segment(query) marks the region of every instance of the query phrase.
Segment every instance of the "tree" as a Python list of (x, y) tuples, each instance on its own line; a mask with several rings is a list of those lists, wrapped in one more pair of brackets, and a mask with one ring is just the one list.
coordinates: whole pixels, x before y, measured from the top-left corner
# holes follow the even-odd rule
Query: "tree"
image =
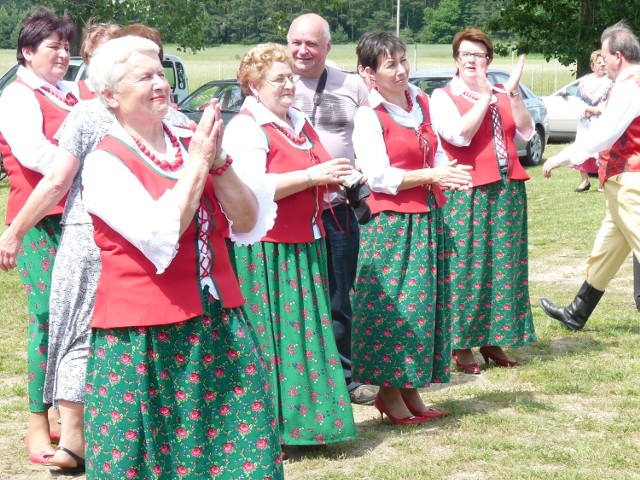
[(439, 4), (437, 8), (428, 7), (424, 9), (424, 24), (420, 34), (421, 41), (428, 43), (448, 44), (452, 42), (454, 35), (464, 27), (462, 15), (462, 4), (461, 0), (442, 0)]
[(28, 10), (28, 6), (24, 1), (18, 0), (6, 0), (0, 7), (0, 48), (6, 48), (13, 49), (16, 47), (18, 34), (22, 21)]
[[(195, 51), (204, 48), (205, 28), (208, 23), (206, 17), (205, 2), (201, 0), (77, 0), (73, 2), (66, 0), (30, 0), (33, 5), (44, 5), (50, 7), (59, 14), (67, 12), (76, 24), (80, 38), (84, 26), (90, 18), (95, 22), (114, 22), (124, 25), (132, 23), (141, 23), (158, 29), (161, 33), (163, 41), (177, 43), (180, 49)], [(73, 52), (77, 51), (78, 43), (77, 41)]]
[(632, 29), (637, 32), (640, 25), (640, 10), (635, 2), (611, 2), (607, 0), (508, 0), (499, 20), (491, 23), (502, 30), (517, 32), (515, 44), (497, 44), (497, 51), (504, 52), (514, 49), (520, 53), (539, 52), (548, 60), (555, 57), (564, 65), (568, 66), (576, 62), (577, 77), (590, 72), (589, 57), (593, 50), (600, 48), (600, 35), (604, 29), (622, 19), (626, 19)]

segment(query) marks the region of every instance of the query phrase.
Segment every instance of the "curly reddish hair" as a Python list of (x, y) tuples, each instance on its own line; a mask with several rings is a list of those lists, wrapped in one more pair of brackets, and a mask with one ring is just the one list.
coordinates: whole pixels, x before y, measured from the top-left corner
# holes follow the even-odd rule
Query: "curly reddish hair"
[(243, 92), (247, 95), (253, 95), (249, 86), (250, 82), (256, 84), (260, 81), (265, 78), (266, 74), (275, 62), (287, 63), (293, 71), (294, 66), (293, 59), (287, 48), (282, 45), (274, 43), (263, 43), (249, 50), (244, 56), (239, 67), (237, 78)]

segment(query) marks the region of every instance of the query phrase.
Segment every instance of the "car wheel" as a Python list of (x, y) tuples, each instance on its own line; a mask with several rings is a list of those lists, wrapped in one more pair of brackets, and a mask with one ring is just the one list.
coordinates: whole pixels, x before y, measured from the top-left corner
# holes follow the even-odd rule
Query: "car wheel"
[(544, 144), (544, 138), (542, 128), (538, 126), (536, 126), (534, 135), (531, 139), (527, 144), (526, 149), (525, 165), (530, 166), (536, 166), (540, 164), (542, 159), (543, 154), (545, 145)]

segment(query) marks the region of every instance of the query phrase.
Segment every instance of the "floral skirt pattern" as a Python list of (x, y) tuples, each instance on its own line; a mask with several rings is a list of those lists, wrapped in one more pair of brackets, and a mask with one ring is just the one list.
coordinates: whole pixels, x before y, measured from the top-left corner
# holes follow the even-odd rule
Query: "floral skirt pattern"
[(242, 291), (247, 300), (246, 308), (271, 374), (271, 382), (275, 392), (276, 408), (283, 443), (289, 445), (329, 444), (357, 438), (350, 401), (333, 333), (328, 295), (326, 253), (324, 241), (318, 240), (307, 244), (291, 244), (262, 242), (249, 246), (234, 246), (236, 267)]
[(453, 333), (452, 338), (452, 348), (459, 349), (490, 345), (516, 347), (528, 345), (536, 341), (529, 296), (528, 277), (527, 201), (524, 181), (507, 181), (503, 173), (503, 180), (484, 186), (474, 188), (469, 192), (451, 192), (444, 208), (447, 227), (453, 241), (454, 255), (451, 268), (452, 276), (451, 284)]
[(43, 400), (44, 385), (47, 362), (49, 319), (49, 300), (51, 289), (51, 281), (54, 263), (61, 235), (60, 214), (43, 217), (41, 221), (28, 231), (18, 252), (17, 267), (26, 292), (28, 317), (27, 364), (28, 378), (29, 404), (31, 412), (46, 412), (47, 406)]
[(358, 271), (352, 299), (354, 310), (352, 348), (352, 368), (354, 380), (362, 383), (401, 388), (421, 388), (433, 383), (447, 383), (450, 377), (450, 324), (446, 301), (448, 297), (448, 255), (442, 213), (437, 207), (422, 214), (406, 214), (381, 211), (361, 232), (361, 242)]
[(247, 323), (242, 309), (221, 309), (219, 302), (212, 302), (206, 315), (182, 323), (145, 328), (93, 329), (87, 369), (85, 428), (86, 443), (87, 479), (191, 479), (196, 478), (281, 480), (283, 476), (280, 448), (267, 374), (255, 343), (255, 336)]

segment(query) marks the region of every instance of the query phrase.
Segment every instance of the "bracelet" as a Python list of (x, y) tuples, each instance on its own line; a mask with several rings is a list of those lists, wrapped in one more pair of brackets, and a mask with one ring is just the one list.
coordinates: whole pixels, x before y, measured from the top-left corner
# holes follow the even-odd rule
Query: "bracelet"
[(520, 91), (519, 90), (515, 90), (517, 91), (511, 92), (509, 94), (510, 97), (515, 97), (519, 95), (520, 95)]
[(224, 156), (224, 164), (221, 165), (217, 160), (222, 160), (222, 157), (216, 160), (210, 169), (209, 173), (217, 175), (222, 175), (229, 167), (233, 162), (232, 158), (228, 155), (223, 152)]
[(309, 171), (307, 170), (305, 170), (306, 176), (307, 178), (308, 188), (311, 188), (312, 186), (312, 177)]

